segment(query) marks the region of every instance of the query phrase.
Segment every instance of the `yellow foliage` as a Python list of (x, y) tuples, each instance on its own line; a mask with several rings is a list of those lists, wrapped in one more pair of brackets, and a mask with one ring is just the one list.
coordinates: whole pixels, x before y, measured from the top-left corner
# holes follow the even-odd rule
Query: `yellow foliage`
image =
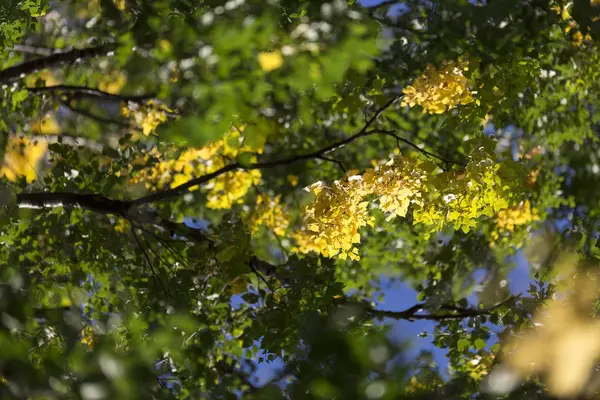
[[(537, 208), (531, 206), (529, 199), (516, 206), (498, 211), (496, 218), (496, 229), (491, 232), (491, 238), (490, 245), (493, 249), (498, 244), (499, 239), (503, 240), (519, 226), (525, 226), (540, 219)], [(530, 174), (527, 180), (527, 185), (532, 179), (532, 175)], [(535, 174), (532, 181), (535, 182)]]
[(6, 150), (0, 171), (0, 176), (4, 176), (11, 181), (15, 181), (20, 177), (25, 177), (28, 182), (32, 182), (36, 179), (37, 173), (37, 167), (47, 150), (47, 143), (42, 141), (32, 141), (26, 138), (10, 138)]
[[(464, 171), (438, 172), (431, 163), (405, 157), (397, 157), (379, 167), (375, 162), (375, 168), (366, 170), (361, 176), (357, 171), (350, 171), (344, 179), (327, 186), (319, 182), (307, 188), (315, 197), (304, 211), (305, 227), (297, 235), (295, 251), (315, 251), (325, 256), (358, 259), (358, 252), (354, 245), (360, 242), (359, 230), (366, 225), (373, 225), (373, 218), (367, 214), (371, 202), (389, 215), (387, 220), (405, 216), (412, 205), (414, 224), (424, 224), (428, 229), (427, 236), (442, 229), (445, 223), (467, 232), (476, 226), (478, 218), (484, 215), (491, 217), (497, 212), (507, 207), (509, 203), (508, 188), (498, 174), (499, 164), (494, 163), (481, 147), (470, 155), (471, 161)], [(305, 231), (312, 233), (309, 240)]]
[(61, 81), (55, 77), (55, 75), (49, 70), (41, 70), (39, 74), (40, 78), (44, 80), (45, 82), (45, 86), (48, 87), (55, 86), (61, 84)]
[(527, 224), (531, 222), (539, 220), (538, 212), (536, 208), (532, 208), (528, 199), (527, 201), (522, 202), (517, 206), (499, 211), (496, 218), (497, 223), (497, 227), (501, 230), (514, 231), (515, 227), (518, 226)]
[(365, 194), (362, 178), (348, 175), (343, 181), (335, 181), (332, 185), (327, 186), (319, 182), (310, 186), (310, 190), (315, 197), (312, 203), (307, 206), (304, 217), (307, 229), (312, 232), (312, 239), (321, 254), (327, 257), (337, 256), (342, 259), (359, 259), (358, 249), (353, 245), (360, 242), (359, 229), (368, 224), (373, 226), (373, 217), (369, 216), (367, 207), (369, 202), (364, 200)]
[(92, 327), (88, 325), (88, 326), (84, 327), (80, 334), (80, 342), (86, 346), (89, 351), (91, 351), (92, 350), (94, 346), (96, 341), (94, 336), (94, 332)]
[(337, 256), (342, 259), (349, 258), (353, 260), (359, 259), (358, 250), (354, 245), (360, 242), (360, 229), (367, 225), (373, 226), (374, 218), (368, 215), (369, 202), (366, 197), (375, 194), (382, 210), (389, 214), (389, 219), (406, 215), (410, 201), (419, 196), (419, 189), (424, 177), (420, 170), (402, 158), (395, 158), (382, 166), (378, 166), (373, 169), (367, 169), (361, 177), (356, 170), (350, 171), (344, 179), (327, 186), (320, 182), (308, 187), (315, 197), (313, 201), (305, 210), (306, 231), (313, 232), (309, 243), (305, 233), (298, 234), (296, 250), (300, 251), (309, 249), (315, 250), (325, 256)]
[[(130, 182), (135, 183), (144, 182), (147, 189), (159, 190), (167, 186), (173, 188), (189, 181), (195, 177), (201, 176), (218, 170), (226, 166), (229, 160), (235, 159), (240, 153), (247, 152), (261, 153), (263, 149), (258, 149), (243, 144), (243, 139), (241, 135), (243, 128), (234, 129), (222, 138), (201, 148), (192, 148), (184, 151), (175, 159), (162, 160), (151, 167), (141, 171), (134, 176)], [(260, 170), (240, 170), (225, 173), (210, 181), (206, 186), (208, 190), (207, 199), (207, 207), (215, 209), (226, 209), (231, 208), (233, 204), (239, 203), (250, 187), (259, 183), (262, 176)], [(145, 157), (147, 161), (151, 156), (160, 159), (164, 157), (155, 149)], [(252, 157), (250, 162), (256, 162), (256, 157)], [(189, 189), (194, 191), (198, 187)]]
[(290, 222), (287, 212), (280, 203), (280, 196), (276, 196), (273, 198), (265, 194), (261, 194), (257, 196), (256, 205), (248, 217), (247, 223), (249, 226), (252, 234), (256, 233), (259, 229), (263, 225), (271, 230), (278, 236), (284, 236)]
[(567, 285), (559, 284), (557, 294), (534, 316), (535, 326), (514, 337), (506, 344), (509, 351), (505, 358), (506, 364), (522, 377), (533, 375), (543, 375), (551, 395), (571, 398), (577, 396), (588, 382), (600, 353), (600, 342), (598, 338), (600, 331), (600, 322), (593, 318), (591, 311), (599, 289), (597, 281), (592, 277), (577, 272), (574, 279), (568, 279), (572, 284)]
[(441, 114), (459, 105), (471, 104), (474, 100), (468, 85), (467, 79), (462, 72), (468, 70), (467, 63), (459, 60), (458, 62), (444, 62), (439, 70), (434, 65), (429, 65), (426, 71), (410, 85), (403, 90), (404, 96), (402, 101), (402, 105), (412, 107), (419, 105), (423, 107), (424, 111), (433, 114)]
[(456, 229), (462, 229), (465, 233), (476, 227), (478, 218), (484, 215), (491, 217), (498, 211), (509, 206), (509, 194), (506, 190), (502, 179), (498, 174), (500, 165), (494, 162), (482, 148), (470, 154), (470, 161), (465, 170), (461, 172), (446, 172), (428, 176), (428, 183), (423, 189), (423, 202), (415, 206), (413, 213), (414, 223), (421, 223), (428, 226), (434, 231), (441, 229), (447, 222)]
[(121, 11), (124, 11), (125, 9), (125, 0), (113, 0), (116, 8)]
[(126, 232), (129, 228), (130, 225), (129, 224), (128, 220), (124, 218), (118, 218), (114, 226), (115, 231), (122, 233)]
[(283, 63), (283, 59), (281, 51), (277, 51), (267, 52), (260, 52), (258, 55), (258, 61), (262, 70), (268, 72), (275, 70), (281, 67)]
[(495, 353), (485, 352), (485, 351), (477, 355), (465, 363), (465, 369), (470, 378), (477, 382), (481, 381), (484, 377), (488, 375), (493, 364), (495, 357)]
[(115, 71), (107, 75), (104, 75), (100, 80), (98, 85), (98, 89), (105, 92), (112, 94), (119, 94), (126, 82), (126, 76), (120, 71)]
[(380, 209), (389, 214), (388, 221), (398, 216), (405, 217), (409, 206), (412, 200), (420, 196), (421, 185), (426, 178), (423, 172), (416, 168), (414, 164), (402, 158), (396, 158), (381, 166), (379, 166), (374, 169), (367, 169), (363, 175), (363, 179), (366, 194), (373, 194), (377, 195)]
[(207, 187), (209, 191), (207, 199), (207, 207), (215, 209), (226, 209), (230, 208), (237, 203), (241, 203), (243, 197), (253, 185), (260, 183), (261, 175), (260, 170), (253, 170), (249, 171), (237, 171), (224, 174), (213, 180)]
[(144, 105), (134, 102), (129, 102), (121, 106), (121, 113), (125, 118), (130, 118), (136, 127), (141, 127), (143, 135), (147, 136), (154, 132), (156, 127), (167, 120), (167, 114), (174, 112), (164, 105), (154, 100), (148, 100)]
[[(553, 6), (552, 8), (564, 21), (568, 22), (568, 26), (564, 29), (565, 35), (571, 32), (573, 45), (577, 46), (581, 46), (584, 41), (591, 41), (592, 39), (589, 34), (583, 35), (579, 28), (578, 24), (574, 21), (570, 13), (569, 8), (573, 5), (570, 3), (562, 7), (558, 6)], [(590, 0), (591, 5), (595, 5), (600, 4), (597, 0)]]
[(298, 183), (299, 180), (297, 176), (291, 174), (287, 176), (287, 179), (290, 185), (290, 186), (295, 187), (299, 184)]
[(320, 253), (322, 248), (316, 244), (313, 239), (313, 232), (309, 231), (304, 227), (304, 228), (298, 230), (291, 233), (290, 236), (293, 240), (294, 244), (291, 249), (292, 252), (297, 253), (306, 254), (311, 252)]
[(60, 134), (61, 129), (58, 123), (54, 117), (50, 115), (47, 115), (42, 118), (34, 121), (31, 125), (31, 133), (39, 135), (53, 135)]

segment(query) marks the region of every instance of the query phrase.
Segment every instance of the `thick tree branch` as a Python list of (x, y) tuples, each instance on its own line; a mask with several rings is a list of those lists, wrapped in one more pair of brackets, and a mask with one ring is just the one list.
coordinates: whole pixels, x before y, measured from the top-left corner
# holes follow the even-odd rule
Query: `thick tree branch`
[(92, 194), (60, 193), (37, 192), (39, 193), (21, 193), (17, 194), (16, 205), (20, 208), (43, 209), (49, 209), (59, 207), (75, 207), (106, 215), (117, 215), (138, 224), (147, 224), (166, 232), (170, 235), (176, 234), (198, 242), (207, 240), (207, 238), (200, 230), (189, 228), (187, 225), (167, 220), (161, 217), (151, 210), (141, 210), (133, 205), (129, 201), (113, 200), (103, 196)]
[(104, 196), (92, 194), (83, 194), (59, 192), (54, 193), (43, 192), (39, 193), (21, 193), (17, 194), (17, 207), (22, 208), (43, 209), (47, 208), (64, 207), (76, 207), (104, 214), (113, 214), (125, 217), (127, 216), (131, 207), (130, 203), (126, 201), (108, 199)]
[(131, 101), (134, 102), (140, 102), (155, 97), (154, 93), (142, 95), (134, 95), (130, 96), (113, 94), (96, 89), (83, 86), (61, 85), (54, 85), (56, 86), (42, 87), (27, 87), (26, 89), (31, 93), (59, 92), (66, 93), (71, 93), (77, 97), (87, 97), (104, 99), (108, 101), (123, 102)]
[(22, 75), (29, 74), (45, 68), (51, 68), (64, 63), (73, 63), (80, 59), (94, 57), (106, 54), (114, 49), (116, 45), (102, 45), (94, 47), (81, 49), (76, 49), (65, 52), (56, 53), (40, 58), (22, 63), (5, 69), (0, 71), (0, 83), (7, 83), (18, 78)]
[(15, 44), (11, 50), (17, 52), (37, 55), (46, 57), (54, 54), (63, 53), (69, 50), (61, 49), (54, 49), (43, 47), (29, 45), (23, 44)]

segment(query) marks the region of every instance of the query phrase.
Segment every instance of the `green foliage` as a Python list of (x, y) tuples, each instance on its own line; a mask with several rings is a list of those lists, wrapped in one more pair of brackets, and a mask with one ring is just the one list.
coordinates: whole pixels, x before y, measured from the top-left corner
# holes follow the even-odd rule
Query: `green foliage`
[[(592, 1), (519, 1), (410, 0), (366, 7), (355, 1), (314, 2), (302, 0), (261, 1), (113, 0), (52, 2), (27, 0), (0, 5), (0, 265), (0, 391), (3, 398), (121, 398), (378, 399), (481, 398), (488, 392), (512, 398), (549, 398), (552, 394), (591, 395), (595, 382), (577, 383), (594, 368), (597, 345), (589, 315), (598, 308), (596, 281), (599, 253), (597, 244), (600, 187), (598, 6)], [(565, 361), (527, 369), (561, 341), (547, 336), (547, 345), (523, 353), (514, 337), (534, 339), (554, 324), (539, 318), (570, 309), (562, 337), (579, 337)], [(401, 282), (416, 292), (417, 304), (382, 304), (388, 285)], [(531, 268), (529, 290), (512, 294), (511, 271), (526, 258)], [(399, 342), (393, 333), (416, 320), (427, 321), (427, 328), (414, 343)], [(436, 365), (431, 351), (411, 352), (413, 343), (434, 345), (447, 356), (447, 365)], [(283, 364), (266, 383), (255, 380), (275, 359)], [(497, 371), (510, 373), (515, 385), (497, 385)]]

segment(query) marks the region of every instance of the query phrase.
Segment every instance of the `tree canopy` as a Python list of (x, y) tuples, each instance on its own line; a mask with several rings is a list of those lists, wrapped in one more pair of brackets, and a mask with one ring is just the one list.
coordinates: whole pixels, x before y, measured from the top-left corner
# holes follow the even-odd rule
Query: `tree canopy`
[[(0, 7), (0, 389), (3, 399), (350, 399), (597, 398), (600, 387), (599, 261), (598, 226), (600, 211), (600, 1), (592, 0), (411, 0), (400, 1), (192, 0), (6, 0)], [(430, 321), (432, 328), (419, 336), (445, 353), (448, 365), (437, 365), (429, 349), (409, 357), (411, 344), (393, 337), (392, 321)], [(417, 292), (417, 301), (405, 308), (382, 301), (390, 282), (399, 282)], [(511, 290), (511, 272), (528, 266), (528, 291)], [(274, 359), (280, 362), (269, 380), (257, 379)]]

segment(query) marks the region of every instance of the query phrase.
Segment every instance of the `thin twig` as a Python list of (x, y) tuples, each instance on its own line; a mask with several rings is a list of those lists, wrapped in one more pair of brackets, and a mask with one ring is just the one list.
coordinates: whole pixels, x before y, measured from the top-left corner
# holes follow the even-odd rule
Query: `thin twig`
[[(163, 264), (168, 268), (171, 273), (171, 278), (175, 276), (175, 274), (173, 270), (167, 261), (166, 261), (153, 249), (148, 240), (145, 241), (147, 247), (150, 252), (152, 252), (159, 261), (159, 262)], [(136, 229), (139, 227), (132, 221), (130, 221), (131, 225), (132, 225), (132, 229)], [(142, 239), (143, 241), (143, 237), (142, 235)]]
[(25, 138), (31, 141), (38, 141), (48, 143), (59, 143), (74, 147), (84, 147), (95, 152), (101, 152), (104, 148), (104, 144), (90, 139), (64, 133), (54, 134), (38, 134), (34, 133), (32, 134), (25, 134), (16, 136), (19, 138)]
[(338, 160), (333, 158), (329, 158), (324, 156), (318, 156), (317, 158), (322, 160), (325, 161), (337, 164), (344, 174), (347, 171), (342, 162)]
[(435, 158), (447, 164), (452, 164), (459, 165), (465, 167), (466, 164), (452, 160), (448, 160), (436, 154), (423, 149), (416, 144), (409, 140), (398, 135), (392, 130), (382, 130), (376, 129), (369, 131), (369, 134), (383, 134), (395, 138), (397, 142), (399, 141), (404, 143), (412, 147), (423, 154), (431, 158)]
[(98, 115), (86, 110), (73, 106), (66, 101), (61, 101), (61, 104), (66, 107), (72, 112), (80, 115), (94, 120), (100, 123), (111, 124), (126, 128), (130, 127), (130, 124), (120, 121), (115, 120)]
[(187, 262), (182, 254), (168, 242), (182, 243), (186, 243), (186, 240), (181, 240), (169, 238), (169, 239), (164, 238), (145, 228), (141, 225), (137, 225), (137, 228), (144, 233), (158, 241), (159, 243), (169, 251), (175, 260), (183, 265), (187, 265)]
[(131, 229), (131, 231), (135, 240), (147, 263), (155, 280), (157, 280), (163, 289), (163, 291), (168, 295), (168, 291), (158, 276), (153, 266), (147, 253), (144, 249), (136, 233), (135, 234), (135, 229)]

